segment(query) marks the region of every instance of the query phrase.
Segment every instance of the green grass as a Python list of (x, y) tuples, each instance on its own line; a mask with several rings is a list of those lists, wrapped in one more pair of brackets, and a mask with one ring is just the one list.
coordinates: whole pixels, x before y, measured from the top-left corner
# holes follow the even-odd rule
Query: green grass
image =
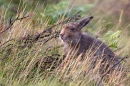
[[(126, 22), (121, 22), (116, 24), (116, 21), (121, 20), (119, 19), (123, 17), (113, 19), (111, 14), (104, 14), (97, 10), (98, 9), (95, 4), (89, 4), (88, 6), (78, 7), (74, 7), (74, 8), (70, 13), (68, 10), (66, 15), (63, 15), (67, 12), (65, 10), (68, 2), (63, 1), (57, 5), (49, 5), (46, 9), (46, 10), (39, 7), (37, 7), (33, 10), (32, 11), (30, 7), (31, 12), (34, 12), (34, 15), (33, 15), (27, 19), (26, 18), (20, 21), (19, 20), (14, 23), (12, 28), (11, 30), (11, 34), (6, 31), (4, 34), (0, 34), (0, 37), (3, 38), (0, 44), (0, 84), (2, 84), (2, 86), (87, 86), (95, 86), (98, 81), (100, 78), (99, 69), (100, 71), (100, 61), (97, 63), (95, 68), (89, 68), (93, 65), (90, 65), (92, 61), (91, 62), (92, 58), (82, 61), (80, 61), (81, 57), (79, 56), (77, 57), (73, 55), (74, 56), (68, 56), (69, 60), (67, 60), (67, 59), (62, 62), (61, 60), (63, 51), (59, 40), (57, 34), (60, 29), (61, 29), (61, 25), (58, 25), (51, 30), (42, 34), (38, 40), (34, 40), (37, 34), (41, 33), (48, 27), (49, 27), (58, 21), (62, 20), (71, 16), (81, 9), (83, 10), (82, 15), (85, 16), (92, 14), (94, 17), (93, 21), (85, 28), (84, 27), (84, 31), (88, 32), (94, 36), (95, 37), (97, 37), (105, 42), (109, 45), (111, 49), (116, 50), (116, 54), (121, 56), (122, 57), (128, 55), (130, 56), (130, 39), (129, 30), (127, 31), (129, 27), (129, 25), (122, 25)], [(108, 75), (102, 80), (101, 84), (103, 84), (106, 86), (115, 86), (119, 84), (124, 84), (124, 86), (128, 86), (130, 83), (130, 69), (130, 58), (126, 59), (122, 63), (124, 67), (127, 72), (126, 75), (128, 76), (123, 76), (124, 72), (121, 72), (117, 75), (116, 75), (118, 72)], [(8, 26), (8, 24), (6, 24), (7, 20), (11, 16), (6, 16), (6, 12), (5, 11), (9, 12), (7, 8), (4, 12), (0, 14), (4, 18), (1, 18), (0, 23), (4, 22), (3, 26)], [(21, 17), (25, 13), (30, 13), (30, 11), (26, 11), (26, 6), (24, 11), (20, 13)], [(87, 53), (86, 57), (91, 57), (94, 55), (90, 55), (91, 54)], [(14, 39), (7, 42), (6, 43), (7, 39)], [(51, 10), (52, 7), (56, 7), (52, 9)], [(44, 12), (43, 14), (43, 10), (45, 10)], [(59, 14), (56, 13), (59, 12)], [(61, 7), (62, 4), (62, 9)], [(124, 28), (126, 29), (121, 29)], [(63, 63), (66, 62), (65, 64)]]

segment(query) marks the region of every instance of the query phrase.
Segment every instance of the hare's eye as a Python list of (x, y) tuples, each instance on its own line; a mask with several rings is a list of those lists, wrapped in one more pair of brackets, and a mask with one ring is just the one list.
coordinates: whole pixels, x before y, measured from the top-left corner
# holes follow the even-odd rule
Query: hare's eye
[(75, 31), (75, 28), (71, 28), (71, 31)]

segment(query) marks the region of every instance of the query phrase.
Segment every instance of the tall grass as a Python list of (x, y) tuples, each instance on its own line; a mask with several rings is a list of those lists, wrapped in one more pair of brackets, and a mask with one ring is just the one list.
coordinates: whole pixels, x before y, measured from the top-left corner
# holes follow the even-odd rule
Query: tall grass
[[(62, 57), (62, 47), (58, 39), (58, 35), (60, 28), (61, 30), (61, 25), (55, 27), (50, 30), (46, 30), (47, 26), (50, 26), (50, 24), (53, 24), (54, 20), (50, 22), (52, 20), (48, 20), (48, 17), (42, 17), (38, 14), (43, 12), (36, 13), (38, 12), (36, 10), (32, 11), (26, 13), (24, 9), (22, 12), (16, 14), (14, 18), (20, 15), (19, 17), (27, 16), (29, 15), (30, 16), (22, 20), (18, 20), (14, 22), (13, 27), (12, 25), (11, 30), (8, 30), (0, 35), (0, 36), (2, 40), (0, 46), (0, 84), (2, 84), (2, 86), (74, 86), (94, 86), (100, 81), (101, 77), (101, 71), (106, 71), (100, 68), (102, 64), (100, 59), (96, 61), (95, 65), (91, 65), (93, 64), (93, 60), (95, 60), (93, 54), (88, 51), (84, 57), (75, 55), (75, 52), (69, 55), (63, 60)], [(85, 31), (89, 31), (94, 34), (96, 34), (100, 37), (99, 38), (107, 42), (108, 45), (112, 45), (112, 43), (115, 43), (116, 47), (110, 47), (114, 50), (121, 48), (115, 52), (118, 55), (122, 56), (130, 55), (130, 37), (126, 31), (121, 29), (119, 26), (121, 26), (121, 23), (115, 24), (110, 24), (110, 26), (108, 26), (108, 24), (109, 19), (107, 20), (108, 15), (98, 14), (98, 11), (94, 12), (92, 9), (91, 14), (95, 15), (95, 18), (92, 23), (87, 26), (88, 29), (85, 29)], [(130, 57), (122, 62), (125, 71), (118, 71), (114, 70), (111, 74), (107, 74), (103, 79), (100, 85), (109, 86), (118, 86), (122, 85), (127, 86), (130, 84), (129, 78), (130, 80)], [(1, 19), (0, 21), (2, 26), (4, 26), (8, 27), (9, 25), (6, 20), (6, 14), (3, 12), (1, 15)], [(40, 36), (39, 40), (34, 40), (37, 35), (37, 34), (42, 33)], [(117, 29), (121, 31), (121, 33), (117, 35), (116, 33)], [(104, 17), (102, 18), (97, 16), (106, 16), (106, 21)], [(116, 37), (112, 39), (114, 32), (116, 35)], [(107, 26), (110, 28), (108, 30), (104, 27)], [(57, 21), (65, 15), (62, 15)], [(103, 31), (104, 31), (101, 35), (99, 34)], [(6, 22), (3, 25), (2, 22)], [(128, 28), (129, 26), (125, 27), (123, 28)], [(108, 31), (112, 32), (110, 33), (110, 35)], [(73, 14), (75, 13), (71, 13), (69, 14)], [(116, 42), (112, 42), (115, 41), (116, 39)]]

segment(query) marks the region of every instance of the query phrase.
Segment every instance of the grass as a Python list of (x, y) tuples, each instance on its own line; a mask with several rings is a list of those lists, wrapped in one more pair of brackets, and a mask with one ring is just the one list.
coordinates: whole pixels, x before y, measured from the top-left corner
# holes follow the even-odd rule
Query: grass
[[(95, 86), (98, 81), (100, 81), (101, 77), (100, 72), (101, 60), (97, 61), (95, 66), (93, 69), (93, 65), (91, 65), (94, 59), (90, 57), (94, 55), (88, 51), (84, 57), (83, 61), (81, 60), (81, 56), (75, 56), (75, 53), (66, 57), (62, 62), (62, 48), (60, 43), (58, 39), (58, 34), (61, 26), (59, 25), (58, 25), (52, 29), (46, 31), (46, 26), (50, 26), (49, 21), (47, 18), (45, 21), (41, 21), (44, 19), (38, 17), (41, 17), (34, 14), (36, 14), (37, 13), (32, 14), (33, 10), (32, 12), (27, 12), (32, 15), (20, 21), (19, 20), (15, 21), (10, 32), (6, 31), (2, 34), (0, 34), (0, 36), (2, 39), (0, 46), (0, 84), (2, 84), (2, 86), (87, 86)], [(115, 42), (116, 48), (114, 47), (110, 47), (114, 50), (121, 48), (121, 49), (115, 52), (118, 55), (123, 56), (121, 57), (128, 55), (130, 56), (130, 37), (127, 31), (126, 30), (129, 26), (130, 25), (125, 26), (123, 31), (121, 28), (123, 27), (122, 24), (121, 19), (119, 19), (121, 23), (116, 24), (112, 22), (108, 19), (109, 17), (108, 15), (98, 14), (98, 11), (92, 11), (93, 15), (97, 16), (89, 26), (86, 27), (90, 29), (85, 29), (85, 31), (89, 31), (93, 34), (97, 34), (99, 38), (107, 42), (107, 44), (112, 44), (112, 42), (116, 39), (117, 41)], [(127, 72), (125, 72), (126, 76), (122, 76), (124, 75), (124, 71), (115, 71), (111, 74), (108, 74), (105, 76), (100, 84), (102, 85), (109, 86), (116, 86), (121, 85), (128, 86), (130, 83), (130, 69), (130, 58), (125, 59), (127, 60), (122, 61), (122, 63), (124, 67)], [(117, 33), (115, 32), (119, 30), (122, 32), (117, 36), (113, 39), (111, 39), (113, 33)], [(6, 16), (4, 12), (0, 15), (5, 15), (4, 17), (4, 21), (1, 18), (0, 22), (2, 22), (6, 23), (7, 22), (5, 18)], [(37, 40), (35, 40), (38, 34), (40, 34), (40, 38)], [(112, 31), (112, 34), (106, 34), (108, 31)], [(23, 13), (20, 13), (20, 17), (23, 15), (24, 11), (23, 9)], [(102, 18), (98, 17), (99, 16), (103, 16), (101, 15), (106, 16)], [(3, 24), (1, 25), (7, 26), (10, 24)], [(6, 32), (7, 35), (5, 35)]]

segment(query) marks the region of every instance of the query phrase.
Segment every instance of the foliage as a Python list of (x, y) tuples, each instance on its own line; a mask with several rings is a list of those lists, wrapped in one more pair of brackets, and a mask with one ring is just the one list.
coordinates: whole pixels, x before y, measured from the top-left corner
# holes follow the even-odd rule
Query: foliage
[(118, 45), (120, 34), (121, 36), (121, 31), (119, 30), (115, 31), (117, 32), (109, 31), (105, 34), (105, 39), (106, 37), (105, 41), (108, 43), (109, 47), (111, 47), (113, 49), (118, 48), (117, 43)]
[[(32, 11), (34, 11), (38, 17), (42, 18), (45, 21), (49, 19), (49, 24), (54, 24), (57, 20), (58, 22), (59, 18), (71, 16), (74, 14), (72, 13), (75, 13), (79, 11), (82, 11), (82, 14), (85, 15), (87, 15), (85, 14), (90, 12), (90, 11), (94, 6), (94, 4), (90, 4), (80, 7), (82, 6), (78, 6), (74, 8), (66, 7), (69, 6), (70, 3), (68, 1), (64, 0), (56, 4), (45, 5), (42, 1), (38, 0), (39, 1), (34, 1), (31, 3), (30, 4), (30, 0), (26, 0), (25, 2), (21, 1), (14, 0), (11, 2), (9, 2), (8, 0), (6, 1), (2, 1), (0, 2), (2, 7), (3, 6), (5, 6), (6, 9), (7, 7), (9, 11), (7, 11), (7, 16), (11, 16), (13, 13), (13, 15), (17, 13), (16, 12), (14, 13), (12, 9), (17, 9), (19, 5), (19, 11), (25, 10), (24, 11), (25, 13), (31, 10)], [(7, 3), (5, 4), (3, 5), (3, 3)], [(8, 7), (9, 5), (9, 9)]]
[(47, 6), (47, 7), (44, 13), (43, 12), (39, 14), (41, 15), (41, 16), (45, 18), (49, 18), (50, 22), (48, 23), (52, 24), (56, 22), (58, 19), (59, 21), (59, 18), (71, 16), (75, 13), (79, 11), (83, 11), (81, 12), (84, 13), (86, 15), (85, 13), (89, 13), (90, 11), (94, 6), (95, 5), (91, 4), (84, 6), (80, 7), (82, 6), (77, 6), (77, 7), (70, 9), (72, 8), (66, 7), (70, 4), (69, 3), (68, 1), (62, 1), (60, 2), (56, 5), (52, 5), (54, 4)]
[[(91, 53), (87, 53), (87, 56), (82, 58), (90, 57), (90, 59), (86, 59), (85, 61), (81, 61), (80, 56), (75, 58), (74, 54), (70, 56), (69, 61), (67, 58), (66, 62), (67, 63), (63, 65), (63, 69), (61, 64), (59, 67), (59, 65), (62, 59), (62, 49), (58, 40), (58, 35), (59, 31), (58, 27), (51, 29), (53, 30), (46, 31), (46, 26), (48, 26), (52, 25), (64, 17), (67, 18), (71, 16), (75, 13), (81, 10), (82, 11), (82, 15), (85, 16), (89, 14), (89, 13), (95, 5), (96, 4), (89, 4), (85, 6), (78, 6), (71, 9), (67, 7), (69, 3), (66, 1), (62, 1), (56, 4), (52, 4), (52, 3), (46, 6), (42, 4), (36, 7), (36, 3), (30, 3), (29, 4), (30, 0), (27, 0), (26, 3), (20, 5), (22, 6), (26, 6), (24, 12), (26, 13), (31, 10), (33, 12), (37, 14), (33, 16), (35, 17), (35, 19), (31, 18), (31, 20), (29, 21), (25, 20), (16, 22), (15, 27), (13, 27), (14, 33), (18, 34), (19, 32), (15, 31), (17, 28), (26, 32), (29, 29), (36, 28), (36, 31), (40, 29), (41, 33), (44, 32), (41, 36), (40, 34), (40, 39), (37, 41), (34, 40), (37, 36), (36, 32), (30, 35), (31, 34), (23, 35), (25, 34), (19, 35), (22, 37), (17, 37), (17, 35), (12, 39), (9, 41), (2, 44), (0, 44), (0, 85), (7, 86), (42, 86), (40, 85), (49, 86), (80, 86), (87, 86), (85, 85), (91, 86), (95, 86), (95, 84), (100, 77), (99, 73), (100, 61), (99, 62), (94, 69), (90, 69), (91, 65), (90, 64), (92, 60), (93, 55), (88, 55)], [(115, 49), (119, 47), (117, 45), (121, 44), (124, 39), (124, 38), (121, 39), (120, 35), (124, 32), (120, 30), (112, 31), (114, 30), (110, 30), (103, 36), (103, 41), (104, 39), (106, 43), (108, 43), (111, 48)], [(126, 80), (130, 78), (126, 76), (124, 80), (122, 76), (122, 72), (118, 75), (116, 70), (115, 73), (110, 76), (109, 74), (102, 82), (106, 85), (115, 85), (113, 86), (120, 84), (120, 82), (126, 82), (126, 85), (129, 85), (130, 82)], [(107, 30), (115, 26), (117, 26), (112, 23), (114, 22), (108, 23), (110, 15), (106, 15), (106, 20), (103, 24)], [(95, 24), (94, 32), (95, 31), (99, 28), (98, 27), (102, 26), (102, 23), (98, 23), (96, 22), (100, 20), (100, 18), (95, 18), (93, 23), (92, 21), (92, 28)], [(127, 43), (122, 45), (128, 45), (128, 48), (124, 48), (122, 53), (129, 52), (129, 42), (124, 42)], [(10, 18), (11, 13), (8, 10), (9, 15), (5, 14), (3, 18)], [(129, 68), (129, 59), (125, 64), (127, 68), (128, 70)], [(6, 0), (4, 1), (8, 2), (5, 4), (5, 8), (10, 9), (6, 8), (9, 6), (9, 2)], [(103, 16), (99, 14), (98, 14), (94, 11), (93, 10), (93, 15), (99, 16)], [(18, 0), (12, 0), (15, 2), (11, 5), (15, 4), (14, 5), (18, 3)], [(3, 2), (3, 0), (0, 0), (0, 4), (4, 7)], [(29, 22), (32, 21), (37, 24), (29, 24), (31, 23)], [(125, 40), (130, 41), (128, 36)], [(33, 1), (39, 2), (43, 0), (39, 1), (35, 0)], [(58, 68), (62, 70), (58, 71), (57, 70), (59, 69)], [(2, 23), (3, 21), (4, 20), (0, 20)]]

